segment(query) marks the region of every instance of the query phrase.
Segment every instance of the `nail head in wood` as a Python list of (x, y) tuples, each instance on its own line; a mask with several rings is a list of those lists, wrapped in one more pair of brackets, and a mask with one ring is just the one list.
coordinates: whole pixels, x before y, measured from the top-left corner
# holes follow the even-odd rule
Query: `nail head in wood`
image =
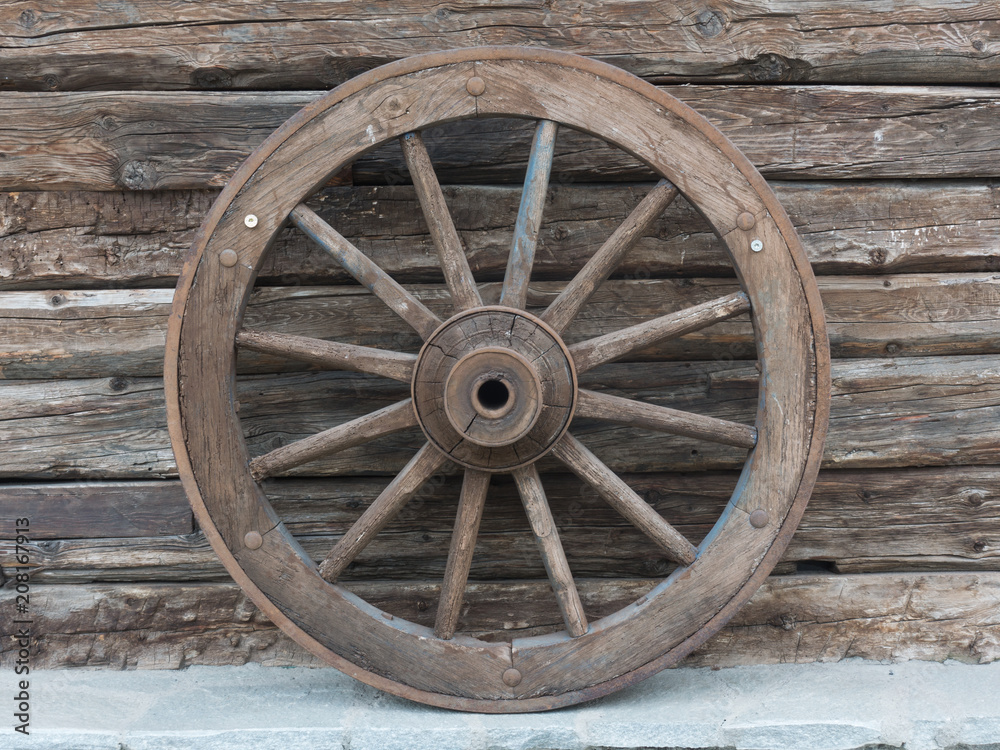
[(248, 228), (252, 228), (256, 227), (258, 223), (258, 219), (256, 215), (252, 214), (248, 214), (244, 219), (244, 223)]
[(763, 243), (758, 239), (756, 239), (751, 242), (751, 250), (756, 253), (762, 252), (763, 247)]
[(504, 671), (502, 678), (504, 684), (510, 687), (515, 687), (522, 681), (522, 675), (517, 669), (511, 668)]
[(757, 509), (750, 514), (749, 518), (751, 525), (755, 528), (763, 528), (768, 525), (769, 521), (768, 513), (762, 509)]
[(238, 254), (233, 249), (224, 249), (219, 256), (220, 263), (227, 268), (235, 266), (238, 261)]
[(254, 550), (259, 549), (262, 545), (262, 537), (260, 533), (256, 531), (249, 531), (244, 537), (244, 545), (249, 549)]
[(466, 86), (468, 93), (474, 96), (481, 96), (485, 91), (486, 85), (484, 80), (478, 75), (468, 79)]
[(754, 227), (756, 222), (753, 214), (749, 212), (742, 212), (737, 219), (737, 225), (741, 230), (748, 231)]

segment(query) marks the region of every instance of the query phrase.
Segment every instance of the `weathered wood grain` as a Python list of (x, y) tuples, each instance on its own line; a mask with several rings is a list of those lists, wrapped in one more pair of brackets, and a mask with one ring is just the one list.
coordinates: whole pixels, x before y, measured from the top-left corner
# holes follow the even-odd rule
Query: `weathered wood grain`
[[(910, 659), (988, 663), (1000, 659), (1000, 573), (904, 574), (776, 576), (770, 578), (728, 626), (684, 662), (687, 667), (820, 661), (833, 662), (850, 657), (895, 662)], [(39, 605), (35, 629), (38, 647), (32, 663), (39, 668), (98, 667), (122, 669), (179, 668), (196, 664), (319, 665), (319, 661), (270, 624), (234, 584), (124, 584), (36, 585), (32, 592)], [(547, 583), (526, 582), (517, 584), (472, 584), (468, 588), (460, 626), (484, 638), (497, 639), (562, 627)], [(361, 585), (356, 590), (379, 608), (425, 624), (432, 624), (440, 586), (423, 581)], [(650, 587), (643, 580), (582, 580), (580, 588), (585, 608), (597, 617), (632, 602)], [(9, 669), (14, 652), (0, 656), (0, 665)], [(3, 589), (0, 600), (13, 596), (13, 591)]]
[[(781, 565), (782, 571), (816, 567), (850, 572), (1000, 570), (1000, 471), (994, 468), (953, 467), (897, 470), (828, 470), (821, 473), (809, 505)], [(200, 533), (110, 540), (95, 516), (78, 521), (79, 538), (39, 542), (30, 547), (36, 580), (51, 582), (124, 581), (228, 581), (226, 572)], [(664, 576), (673, 568), (656, 547), (590, 488), (566, 474), (544, 474), (542, 481), (572, 570), (578, 576)], [(346, 581), (368, 581), (389, 578), (443, 580), (460, 490), (460, 476), (441, 476), (424, 488), (346, 572)], [(344, 478), (336, 480), (271, 480), (267, 491), (279, 516), (318, 561), (386, 485), (387, 479)], [(544, 578), (545, 573), (513, 482), (508, 477), (494, 479), (471, 563), (472, 579)], [(700, 542), (718, 518), (738, 480), (734, 472), (680, 474), (625, 474), (627, 484), (691, 541)], [(10, 576), (13, 548), (0, 545), (0, 567)], [(185, 502), (179, 485), (174, 485), (173, 502)]]
[(311, 0), (251, 5), (232, 1), (167, 7), (149, 0), (96, 6), (65, 0), (41, 7), (26, 0), (14, 0), (0, 8), (0, 28), (5, 38), (5, 86), (33, 90), (102, 88), (239, 89), (329, 87), (380, 63), (421, 52), (486, 44), (532, 45), (596, 56), (642, 76), (671, 80), (883, 82), (993, 82), (998, 78), (996, 8), (988, 2), (937, 1), (912, 5), (856, 5), (814, 6), (782, 0), (751, 4), (730, 0), (709, 5), (642, 2), (600, 2), (492, 5), (459, 1), (429, 12), (427, 6), (410, 0), (386, 8), (356, 4), (331, 6)]
[[(996, 355), (834, 361), (832, 418), (825, 465), (849, 468), (930, 465), (981, 465), (995, 463), (1000, 430), (1000, 366)], [(0, 443), (0, 475), (11, 479), (100, 478), (161, 478), (173, 476), (175, 468), (164, 425), (162, 383), (158, 379), (114, 377), (101, 379), (11, 382), (0, 384), (0, 426), (6, 439)], [(406, 386), (350, 373), (294, 374), (241, 377), (238, 392), (250, 452), (254, 456), (406, 398)], [(605, 366), (581, 378), (581, 386), (734, 421), (751, 422), (755, 413), (757, 372), (744, 364), (720, 361), (708, 363), (632, 363)], [(574, 434), (616, 471), (634, 471), (727, 469), (742, 465), (744, 451), (706, 442), (581, 420), (573, 425)], [(398, 472), (422, 443), (416, 430), (353, 448), (295, 470), (311, 474), (385, 474)], [(656, 450), (636, 452), (632, 445), (656, 445)]]
[[(0, 190), (147, 190), (218, 187), (224, 185), (244, 158), (285, 120), (318, 96), (319, 92), (286, 93), (150, 92), (24, 93), (8, 92), (0, 103), (0, 119), (17, 125), (0, 131)], [(989, 177), (1000, 168), (1000, 137), (993, 126), (1000, 112), (1000, 96), (995, 89), (952, 87), (766, 87), (668, 86), (663, 88), (703, 114), (739, 147), (761, 172), (770, 178), (831, 179)], [(517, 120), (488, 118), (455, 123), (425, 130), (424, 138), (441, 183), (521, 183), (526, 168), (533, 124)], [(652, 173), (628, 155), (591, 136), (567, 129), (557, 143), (551, 183), (652, 180)], [(355, 183), (393, 184), (406, 181), (405, 162), (394, 141), (360, 158), (353, 166)]]
[[(156, 376), (162, 371), (163, 345), (172, 296), (169, 290), (70, 290), (0, 292), (0, 379)], [(897, 357), (1000, 353), (1000, 275), (989, 273), (818, 277), (826, 314), (832, 354), (835, 358), (892, 356)], [(357, 285), (333, 287), (267, 287), (256, 290), (247, 312), (246, 327), (315, 338), (333, 337), (344, 343), (395, 351), (417, 352), (421, 342), (391, 311)], [(717, 299), (738, 289), (734, 282), (721, 278), (606, 281), (565, 333), (569, 344), (615, 332), (661, 315)], [(751, 326), (746, 315), (630, 354), (628, 360), (753, 359), (756, 354)], [(310, 366), (296, 359), (262, 355), (243, 350), (239, 362), (242, 374), (303, 370)], [(436, 314), (448, 317), (452, 306), (442, 286), (416, 285), (409, 288)], [(538, 314), (560, 293), (562, 282), (532, 282), (528, 309)], [(480, 286), (484, 298), (495, 303), (499, 293), (498, 281)]]
[[(781, 202), (789, 213), (817, 274), (1000, 271), (1000, 190), (988, 180), (961, 182), (771, 182)], [(145, 192), (29, 192), (0, 194), (0, 289), (54, 289), (159, 286), (173, 288), (182, 260), (215, 195), (215, 190)], [(326, 189), (310, 205), (397, 280), (408, 283), (440, 279), (439, 261), (411, 186), (401, 185)], [(642, 198), (649, 185), (557, 185), (550, 190), (544, 214), (533, 279), (564, 279), (579, 269)], [(678, 198), (630, 252), (616, 273), (634, 278), (732, 275), (720, 244), (683, 198)], [(520, 190), (513, 187), (445, 186), (445, 196), (478, 281), (499, 281), (505, 268)], [(262, 284), (289, 285), (343, 282), (348, 274), (302, 234), (289, 228), (281, 233), (262, 271)]]
[(147, 537), (191, 533), (194, 527), (193, 514), (179, 485), (175, 482), (146, 482), (84, 483), (71, 482), (56, 484), (0, 484), (0, 535), (9, 539), (14, 537), (16, 518), (30, 519), (30, 538), (34, 540), (87, 537), (103, 538)]

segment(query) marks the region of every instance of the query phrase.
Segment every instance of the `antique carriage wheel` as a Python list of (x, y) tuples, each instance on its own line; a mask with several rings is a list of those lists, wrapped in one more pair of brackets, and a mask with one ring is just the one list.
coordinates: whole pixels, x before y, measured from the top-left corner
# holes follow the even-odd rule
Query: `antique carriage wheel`
[[(260, 608), (289, 635), (332, 665), (378, 688), (428, 704), (488, 712), (543, 710), (599, 697), (672, 665), (714, 634), (753, 593), (777, 562), (800, 518), (817, 473), (828, 416), (829, 364), (822, 309), (810, 268), (787, 216), (757, 171), (717, 130), (679, 101), (619, 69), (573, 55), (521, 48), (474, 48), (419, 56), (378, 68), (343, 84), (289, 120), (244, 163), (209, 212), (178, 284), (170, 325), (166, 367), (170, 432), (182, 479), (199, 521), (230, 573)], [(486, 116), (528, 118), (538, 122), (500, 304), (483, 305), (419, 132), (446, 121)], [(558, 126), (590, 133), (634, 155), (663, 177), (540, 317), (523, 310)], [(705, 217), (730, 254), (743, 291), (568, 347), (560, 333), (678, 191)], [(242, 329), (243, 313), (258, 270), (277, 233), (290, 220), (419, 333), (424, 342), (420, 356)], [(391, 138), (400, 140), (454, 305), (454, 316), (442, 321), (303, 203), (346, 163)], [(577, 387), (577, 373), (750, 310), (762, 374), (754, 427), (599, 394)], [(741, 478), (720, 520), (696, 548), (567, 431), (575, 414), (749, 448)], [(237, 347), (412, 382), (412, 398), (250, 460), (234, 402)], [(489, 643), (454, 632), (491, 472), (513, 474), (565, 623), (564, 633)], [(332, 582), (426, 480), (449, 459), (466, 468), (435, 629), (391, 617)], [(587, 621), (534, 463), (551, 454), (585, 481), (680, 566), (646, 596), (599, 621)], [(317, 457), (419, 424), (427, 442), (318, 565), (305, 554), (272, 509), (259, 481)]]

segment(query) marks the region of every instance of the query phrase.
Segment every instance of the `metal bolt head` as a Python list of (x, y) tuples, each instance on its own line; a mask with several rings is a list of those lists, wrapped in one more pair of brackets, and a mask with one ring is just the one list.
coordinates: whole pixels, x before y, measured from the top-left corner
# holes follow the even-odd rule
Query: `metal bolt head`
[(485, 91), (486, 85), (484, 80), (480, 76), (475, 76), (467, 80), (466, 86), (468, 93), (474, 96), (481, 96)]
[(502, 677), (503, 683), (510, 687), (515, 687), (522, 681), (522, 675), (517, 669), (511, 668), (504, 671)]
[(748, 212), (742, 212), (737, 219), (737, 225), (741, 230), (748, 231), (755, 226), (755, 219), (754, 215)]
[(750, 246), (752, 251), (756, 253), (763, 251), (763, 244), (758, 238), (752, 241)]
[(752, 512), (749, 517), (750, 524), (755, 528), (763, 528), (769, 524), (769, 515), (764, 509), (757, 509)]
[(234, 249), (224, 249), (219, 255), (220, 263), (226, 268), (235, 266), (238, 261), (238, 255)]
[(258, 219), (256, 215), (252, 214), (247, 214), (244, 219), (244, 223), (248, 228), (252, 228), (256, 227), (258, 223)]
[(260, 533), (256, 531), (249, 531), (244, 537), (244, 545), (249, 549), (254, 550), (260, 548), (262, 545), (262, 537)]

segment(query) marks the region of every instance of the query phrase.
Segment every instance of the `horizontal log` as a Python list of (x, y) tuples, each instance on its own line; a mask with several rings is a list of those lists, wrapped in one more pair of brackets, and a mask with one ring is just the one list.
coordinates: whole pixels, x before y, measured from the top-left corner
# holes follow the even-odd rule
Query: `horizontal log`
[(389, 17), (381, 7), (358, 4), (327, 6), (306, 0), (258, 5), (230, 1), (169, 7), (147, 0), (121, 5), (93, 5), (67, 0), (47, 4), (43, 10), (27, 0), (13, 0), (0, 7), (0, 29), (4, 29), (6, 87), (36, 90), (103, 88), (294, 88), (331, 86), (383, 62), (422, 52), (488, 44), (539, 46), (599, 57), (638, 75), (671, 80), (881, 82), (996, 82), (998, 29), (994, 6), (985, 1), (960, 3), (947, 0), (887, 6), (848, 5), (816, 6), (774, 0), (750, 5), (729, 0), (703, 7), (666, 5), (655, 1), (556, 3), (544, 7), (544, 19), (538, 6), (457, 2), (428, 13), (428, 6), (409, 0), (395, 4)]
[[(173, 295), (170, 290), (0, 291), (0, 324), (5, 329), (0, 345), (0, 379), (154, 376), (161, 373), (167, 322)], [(818, 278), (825, 309), (832, 354), (836, 358), (1000, 353), (1000, 276), (993, 274), (913, 274)], [(247, 328), (318, 338), (337, 332), (338, 342), (416, 353), (422, 340), (382, 303), (357, 286), (257, 288), (244, 320)], [(613, 280), (602, 285), (566, 331), (565, 340), (571, 344), (609, 333), (652, 318), (723, 297), (739, 289), (733, 280), (697, 278), (676, 280)], [(629, 355), (630, 360), (754, 359), (756, 352), (751, 324), (745, 315)], [(239, 361), (242, 374), (306, 370), (307, 363), (242, 350)], [(409, 289), (443, 319), (453, 314), (450, 299), (442, 286), (422, 284)], [(529, 310), (540, 314), (564, 286), (562, 282), (533, 282), (529, 288)], [(483, 299), (496, 303), (500, 290), (499, 281), (479, 286)]]
[[(996, 355), (834, 361), (831, 427), (824, 458), (827, 467), (860, 468), (994, 464), (1000, 436), (1000, 359)], [(102, 379), (0, 382), (0, 476), (17, 480), (166, 478), (174, 476), (175, 466), (166, 433), (162, 383), (159, 379), (114, 377)], [(239, 378), (237, 393), (250, 454), (258, 455), (408, 397), (406, 385), (351, 373), (293, 373)], [(582, 387), (734, 421), (752, 422), (756, 408), (758, 373), (744, 364), (720, 361), (696, 363), (633, 363), (602, 366), (581, 377)], [(741, 467), (745, 453), (737, 448), (577, 419), (572, 431), (614, 470), (639, 472), (731, 469)], [(417, 429), (379, 440), (300, 467), (299, 474), (384, 474), (398, 472), (422, 443)], [(634, 444), (656, 445), (657, 451), (634, 451)]]
[[(173, 288), (187, 249), (217, 192), (197, 190), (146, 192), (33, 192), (0, 194), (0, 289), (54, 289), (159, 286)], [(771, 182), (797, 230), (817, 274), (994, 271), (1000, 269), (1000, 190), (989, 181), (844, 183)], [(329, 188), (309, 204), (388, 273), (403, 283), (441, 281), (438, 258), (410, 185)], [(649, 185), (559, 185), (550, 191), (544, 212), (533, 279), (563, 279), (579, 268), (642, 198)], [(630, 252), (616, 274), (641, 279), (666, 276), (732, 276), (732, 268), (717, 239), (683, 198), (678, 198)], [(477, 279), (482, 282), (502, 280), (521, 191), (515, 187), (445, 186), (447, 200)], [(276, 285), (339, 283), (348, 279), (344, 270), (298, 231), (283, 230), (261, 271), (260, 283)]]
[[(851, 572), (937, 570), (1000, 571), (1000, 469), (955, 467), (899, 470), (837, 470), (821, 472), (807, 510), (780, 565), (783, 571), (817, 567)], [(201, 534), (167, 530), (150, 532), (147, 538), (108, 539), (112, 527), (96, 514), (80, 514), (74, 527), (76, 539), (57, 534), (39, 493), (21, 505), (19, 512), (30, 517), (34, 543), (29, 547), (34, 579), (45, 582), (228, 580), (228, 576)], [(672, 568), (655, 547), (591, 489), (568, 474), (545, 474), (542, 481), (572, 569), (576, 575), (645, 577), (667, 574)], [(427, 485), (386, 528), (348, 571), (348, 580), (367, 581), (387, 578), (440, 580), (444, 571), (461, 482), (457, 475)], [(278, 515), (319, 561), (385, 486), (386, 478), (344, 478), (336, 480), (269, 480), (266, 490)], [(545, 577), (520, 501), (510, 478), (494, 478), (473, 561), (473, 579)], [(701, 542), (719, 517), (739, 478), (735, 472), (678, 474), (626, 474), (622, 479), (692, 542)], [(165, 504), (187, 506), (179, 483), (156, 483)], [(13, 547), (6, 541), (0, 547), (0, 568), (12, 575)], [(123, 494), (113, 482), (94, 487), (111, 496)]]
[[(1000, 659), (1000, 574), (993, 573), (904, 574), (778, 576), (769, 578), (751, 600), (720, 633), (684, 661), (684, 666), (730, 666), (748, 664), (826, 661), (859, 658), (882, 661), (924, 660), (987, 663)], [(161, 584), (36, 585), (31, 592), (38, 611), (33, 629), (38, 647), (31, 664), (38, 668), (97, 667), (121, 669), (164, 669), (196, 665), (266, 664), (319, 666), (318, 660), (273, 627), (234, 584)], [(547, 582), (470, 584), (459, 626), (463, 630), (488, 639), (503, 639), (559, 629), (562, 625)], [(432, 626), (440, 587), (436, 583), (388, 582), (356, 587), (357, 592), (381, 610)], [(593, 619), (623, 607), (645, 593), (650, 584), (642, 580), (581, 580), (580, 592), (585, 608)], [(0, 667), (10, 669), (16, 654), (9, 650), (0, 655)], [(0, 590), (0, 603), (14, 596), (13, 589)], [(0, 625), (0, 638), (14, 634)]]
[(84, 537), (95, 538), (122, 538), (172, 535), (191, 533), (194, 527), (193, 514), (177, 482), (147, 482), (83, 483), (70, 482), (57, 484), (0, 484), (0, 536), (13, 539), (16, 518), (29, 519), (29, 539), (37, 540)]
[[(319, 92), (278, 93), (144, 92), (28, 93), (8, 92), (0, 103), (0, 119), (17, 125), (0, 131), (0, 190), (146, 190), (223, 187), (243, 159), (291, 115), (319, 96)], [(1000, 137), (993, 126), (1000, 115), (1000, 92), (987, 88), (781, 86), (775, 87), (664, 86), (665, 90), (700, 112), (734, 142), (763, 174), (774, 179), (850, 179), (990, 177), (1000, 169)], [(423, 132), (438, 177), (443, 183), (483, 184), (523, 182), (533, 129), (532, 123), (510, 119), (487, 118), (434, 127)], [(633, 157), (589, 135), (565, 128), (557, 141), (551, 184), (648, 180), (654, 175)], [(352, 167), (357, 184), (398, 184), (409, 179), (400, 148), (391, 142), (358, 159)]]

